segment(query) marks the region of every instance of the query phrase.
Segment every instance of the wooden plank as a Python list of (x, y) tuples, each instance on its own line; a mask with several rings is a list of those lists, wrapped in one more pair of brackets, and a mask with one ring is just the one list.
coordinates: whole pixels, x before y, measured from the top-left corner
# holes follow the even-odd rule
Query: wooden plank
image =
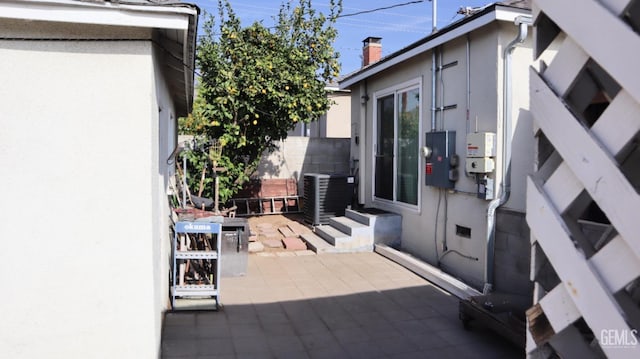
[(375, 252), (397, 263), (445, 290), (451, 294), (461, 299), (468, 299), (473, 296), (479, 296), (481, 293), (454, 277), (444, 272), (440, 269), (432, 266), (404, 252), (401, 252), (383, 244), (377, 244), (375, 247)]
[[(640, 131), (640, 117), (631, 115), (640, 113), (640, 104), (636, 103), (623, 89), (608, 107), (599, 120), (592, 126), (592, 131), (612, 155), (616, 155), (623, 147), (636, 133)], [(574, 199), (581, 193), (584, 188), (582, 184), (570, 169), (566, 163), (562, 163), (550, 177), (543, 187), (560, 213), (564, 212)]]
[(535, 71), (531, 71), (530, 82), (531, 107), (534, 117), (576, 177), (580, 180), (591, 196), (605, 213), (618, 232), (627, 242), (636, 255), (640, 259), (640, 222), (634, 214), (640, 206), (640, 198), (634, 188), (620, 171), (615, 160), (572, 115), (564, 105), (554, 94)]
[(559, 154), (555, 151), (554, 151), (544, 163), (543, 166), (538, 168), (535, 176), (543, 181), (547, 181), (551, 176), (558, 168), (562, 163), (563, 161)]
[(554, 205), (558, 210), (558, 212), (563, 213), (583, 190), (584, 188), (582, 184), (574, 174), (566, 163), (567, 162), (563, 162), (544, 185), (544, 189)]
[(562, 283), (558, 285), (539, 301), (539, 303), (546, 315), (551, 326), (556, 333), (560, 332), (580, 318), (581, 315), (567, 291), (564, 284)]
[(563, 42), (554, 59), (548, 66), (543, 75), (548, 81), (550, 85), (559, 96), (564, 97), (569, 90), (589, 59), (589, 57), (577, 43), (567, 36)]
[(531, 336), (534, 342), (538, 345), (542, 345), (552, 337), (555, 333), (548, 320), (539, 302), (525, 312), (526, 316), (528, 325), (528, 332)]
[(589, 260), (607, 286), (609, 290), (613, 293), (617, 292), (623, 288), (640, 275), (640, 260), (636, 258), (626, 242), (618, 235), (614, 238), (604, 247)]
[[(530, 176), (527, 181), (527, 221), (530, 225), (532, 234), (536, 236), (538, 241), (563, 283), (567, 292), (587, 323), (594, 333), (600, 333), (604, 330), (616, 329), (622, 331), (631, 331), (620, 311), (614, 299), (581, 253), (576, 250), (571, 239), (571, 235), (565, 227), (562, 219), (543, 192), (539, 184), (534, 182)], [(610, 347), (602, 347), (603, 351), (610, 357), (629, 358), (638, 358), (638, 350), (620, 351)]]
[(606, 149), (614, 156), (618, 154), (623, 148), (640, 130), (640, 103), (636, 102), (623, 88), (616, 96), (593, 126), (591, 130)]
[(631, 1), (629, 0), (600, 0), (605, 7), (614, 14), (618, 16), (622, 14), (626, 8), (629, 3), (630, 5)]
[[(570, 37), (620, 84), (636, 101), (640, 101), (640, 72), (636, 71), (638, 58), (640, 58), (640, 37), (622, 20), (608, 10), (596, 0), (580, 0), (568, 1), (546, 0), (536, 0), (537, 4), (545, 14), (557, 24), (562, 24), (562, 30)], [(592, 21), (588, 19), (597, 19), (597, 27)], [(577, 16), (582, 20), (576, 21)], [(579, 8), (579, 14), (575, 10)]]

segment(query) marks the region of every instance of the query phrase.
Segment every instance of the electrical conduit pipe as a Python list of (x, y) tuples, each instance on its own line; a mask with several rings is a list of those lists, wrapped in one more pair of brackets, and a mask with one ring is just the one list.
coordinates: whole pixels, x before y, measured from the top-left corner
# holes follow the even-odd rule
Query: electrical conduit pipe
[(503, 101), (502, 132), (501, 175), (500, 196), (489, 203), (487, 210), (487, 246), (485, 275), (486, 281), (482, 293), (487, 294), (492, 291), (494, 282), (494, 261), (495, 239), (496, 213), (497, 208), (505, 204), (508, 200), (510, 196), (511, 175), (510, 175), (511, 147), (512, 134), (511, 133), (512, 118), (511, 109), (512, 104), (511, 83), (511, 56), (516, 46), (524, 42), (528, 34), (528, 27), (531, 23), (531, 17), (525, 16), (518, 16), (514, 22), (519, 29), (518, 34), (515, 39), (508, 44), (504, 51), (503, 58)]

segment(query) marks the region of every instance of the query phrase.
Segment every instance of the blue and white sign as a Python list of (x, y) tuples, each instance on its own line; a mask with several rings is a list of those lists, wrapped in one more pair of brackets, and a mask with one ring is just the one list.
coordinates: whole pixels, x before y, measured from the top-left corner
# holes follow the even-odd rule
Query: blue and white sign
[(221, 233), (221, 223), (193, 222), (177, 222), (175, 226), (176, 233)]

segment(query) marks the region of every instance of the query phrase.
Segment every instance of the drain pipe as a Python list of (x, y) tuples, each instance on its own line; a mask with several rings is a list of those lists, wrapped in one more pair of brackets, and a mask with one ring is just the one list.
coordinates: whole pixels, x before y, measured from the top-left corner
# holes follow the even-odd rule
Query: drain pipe
[(512, 105), (511, 82), (511, 56), (516, 46), (524, 42), (528, 33), (528, 27), (531, 23), (531, 17), (525, 16), (518, 16), (513, 23), (520, 28), (518, 34), (514, 40), (510, 42), (504, 50), (503, 59), (503, 94), (502, 139), (501, 167), (502, 171), (501, 176), (501, 185), (500, 196), (489, 203), (487, 210), (487, 245), (486, 266), (485, 270), (486, 282), (483, 289), (483, 293), (487, 294), (492, 291), (494, 278), (494, 261), (495, 239), (496, 212), (497, 208), (505, 204), (508, 200), (510, 196), (511, 177), (509, 168), (511, 161), (511, 142), (512, 138), (511, 131), (512, 120), (511, 109)]
[(431, 83), (431, 132), (436, 131), (436, 92), (437, 72), (437, 68), (436, 63), (437, 59), (435, 46), (432, 50), (432, 63), (431, 70), (432, 74)]
[[(436, 87), (437, 77), (436, 59), (437, 61), (436, 52), (435, 46), (432, 50), (432, 63), (431, 70), (432, 74), (431, 81), (431, 132), (436, 131)], [(432, 34), (435, 34), (437, 31), (437, 0), (432, 0)]]

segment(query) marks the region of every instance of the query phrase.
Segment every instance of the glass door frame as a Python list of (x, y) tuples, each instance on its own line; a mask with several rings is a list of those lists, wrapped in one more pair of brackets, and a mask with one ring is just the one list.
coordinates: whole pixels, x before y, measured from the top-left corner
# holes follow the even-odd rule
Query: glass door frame
[[(418, 176), (416, 189), (417, 193), (417, 205), (401, 202), (397, 200), (398, 180), (397, 155), (398, 157), (398, 114), (399, 110), (398, 105), (398, 98), (401, 93), (417, 89), (419, 94), (418, 138), (419, 154), (423, 145), (423, 92), (422, 78), (419, 77), (373, 93), (372, 110), (372, 134), (371, 149), (372, 157), (371, 164), (372, 168), (371, 175), (372, 186), (371, 187), (371, 198), (373, 203), (386, 207), (399, 207), (408, 209), (416, 212), (420, 212), (421, 208), (422, 184), (423, 180), (422, 162), (422, 156), (418, 156)], [(393, 94), (394, 112), (393, 110), (394, 132), (393, 173), (393, 200), (376, 197), (376, 159), (378, 152), (378, 100)]]

